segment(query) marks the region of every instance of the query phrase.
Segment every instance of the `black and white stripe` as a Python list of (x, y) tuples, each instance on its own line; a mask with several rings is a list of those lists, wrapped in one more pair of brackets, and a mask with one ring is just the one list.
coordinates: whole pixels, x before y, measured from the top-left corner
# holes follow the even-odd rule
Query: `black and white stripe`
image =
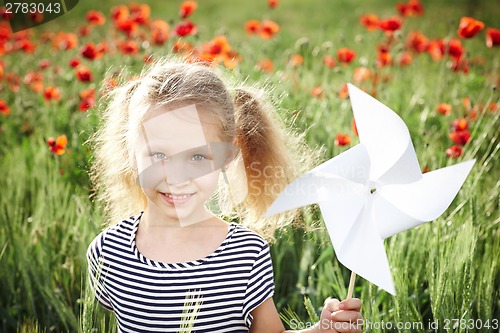
[(96, 297), (103, 306), (116, 314), (120, 332), (182, 332), (181, 326), (187, 322), (187, 317), (197, 309), (191, 332), (248, 332), (253, 318), (250, 313), (265, 300), (273, 295), (274, 287), (272, 264), (267, 243), (256, 233), (236, 223), (231, 223), (225, 240), (216, 251), (203, 259), (182, 263), (161, 263), (146, 258), (138, 251), (135, 242), (135, 236), (142, 212), (104, 230), (92, 241), (87, 252), (90, 279)]

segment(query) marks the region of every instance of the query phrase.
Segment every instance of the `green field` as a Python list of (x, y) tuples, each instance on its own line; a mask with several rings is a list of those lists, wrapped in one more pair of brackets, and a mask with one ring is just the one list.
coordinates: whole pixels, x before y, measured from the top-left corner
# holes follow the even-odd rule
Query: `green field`
[[(500, 5), (494, 0), (422, 1), (426, 12), (421, 16), (405, 17), (401, 28), (390, 37), (381, 30), (367, 31), (359, 22), (360, 15), (370, 13), (386, 18), (397, 14), (396, 1), (300, 0), (282, 0), (275, 9), (270, 9), (265, 0), (239, 1), (202, 0), (190, 18), (197, 27), (198, 34), (181, 38), (198, 48), (218, 35), (224, 35), (241, 60), (232, 72), (235, 78), (265, 87), (287, 125), (305, 134), (311, 149), (321, 150), (321, 160), (327, 160), (360, 142), (352, 129), (352, 113), (349, 99), (339, 96), (345, 83), (351, 82), (365, 89), (400, 115), (408, 126), (422, 170), (433, 170), (474, 158), (477, 163), (450, 207), (439, 219), (386, 239), (385, 244), (398, 296), (392, 296), (361, 278), (357, 279), (354, 294), (363, 300), (362, 315), (373, 325), (368, 332), (500, 332), (500, 299), (499, 136), (500, 47), (487, 48), (486, 27), (499, 29)], [(140, 25), (129, 39), (139, 42), (137, 54), (122, 54), (118, 45), (128, 37), (115, 28), (109, 10), (122, 1), (83, 1), (67, 14), (46, 24), (29, 30), (29, 35), (0, 33), (0, 165), (4, 175), (0, 180), (0, 332), (116, 332), (114, 317), (96, 305), (86, 287), (86, 252), (88, 244), (102, 229), (102, 206), (88, 197), (92, 192), (88, 175), (92, 154), (85, 142), (98, 126), (99, 89), (104, 78), (118, 72), (125, 64), (132, 73), (138, 74), (146, 56), (158, 57), (169, 53), (177, 37), (171, 35), (179, 21), (179, 1), (153, 1), (149, 20), (162, 19), (169, 23), (171, 37), (164, 45), (151, 45), (149, 25)], [(271, 247), (276, 287), (274, 299), (279, 311), (286, 317), (296, 316), (303, 322), (311, 321), (318, 314), (326, 297), (346, 298), (350, 272), (337, 261), (317, 206), (305, 210), (303, 226), (279, 231)], [(445, 52), (440, 60), (433, 59), (426, 50), (419, 54), (407, 45), (408, 36), (417, 29), (431, 40), (460, 40), (464, 51), (460, 70), (453, 71), (453, 58)], [(247, 35), (243, 25), (250, 19), (275, 21), (281, 28), (272, 39)], [(447, 157), (447, 148), (460, 145), (452, 140), (453, 121), (464, 118), (471, 134), (458, 158)], [(472, 16), (486, 25), (474, 38), (462, 39), (456, 34), (461, 16)], [(92, 28), (87, 36), (79, 36), (78, 31), (86, 25), (85, 14), (92, 9), (103, 11), (107, 23)], [(77, 46), (67, 50), (52, 45), (58, 32), (71, 32), (77, 35)], [(107, 43), (107, 50), (97, 59), (91, 60), (80, 55), (85, 44)], [(69, 61), (75, 57), (92, 71), (91, 82), (79, 81)], [(95, 87), (96, 107), (80, 111), (81, 92)], [(68, 142), (62, 155), (50, 151), (47, 140), (65, 134)], [(392, 63), (377, 65), (377, 45), (388, 43)], [(341, 64), (336, 58), (337, 50), (344, 47), (354, 50), (357, 55), (350, 64)], [(60, 99), (47, 100), (43, 93), (50, 86), (59, 88)], [(334, 143), (338, 133), (348, 134), (353, 141), (343, 147)], [(452, 111), (444, 116), (436, 110), (439, 103), (449, 103)], [(332, 69), (324, 64), (324, 56), (332, 56), (337, 63)], [(360, 79), (355, 74), (361, 66), (372, 74)], [(411, 65), (399, 65), (405, 52), (412, 58)], [(262, 60), (272, 61), (273, 68), (265, 71)], [(294, 55), (301, 55), (302, 63), (292, 61)], [(397, 323), (408, 323), (397, 329)]]

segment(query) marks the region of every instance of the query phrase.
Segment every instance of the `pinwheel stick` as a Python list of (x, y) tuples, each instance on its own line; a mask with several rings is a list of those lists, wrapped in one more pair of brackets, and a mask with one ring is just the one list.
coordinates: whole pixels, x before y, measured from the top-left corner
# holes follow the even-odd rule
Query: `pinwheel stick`
[(354, 289), (355, 281), (356, 277), (356, 273), (355, 272), (351, 272), (351, 275), (348, 290), (347, 299), (353, 298), (352, 297)]

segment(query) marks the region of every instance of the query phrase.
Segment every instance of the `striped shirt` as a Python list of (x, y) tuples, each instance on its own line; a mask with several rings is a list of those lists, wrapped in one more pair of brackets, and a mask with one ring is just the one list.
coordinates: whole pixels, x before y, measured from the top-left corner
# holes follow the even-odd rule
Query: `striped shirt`
[[(107, 228), (92, 241), (87, 252), (91, 285), (100, 304), (116, 314), (119, 332), (248, 332), (253, 319), (251, 311), (267, 299), (273, 296), (274, 286), (272, 264), (268, 245), (258, 234), (239, 224), (231, 223), (225, 240), (213, 253), (204, 258), (188, 262), (178, 263), (164, 263), (151, 260), (143, 256), (137, 249), (135, 238), (142, 212), (122, 221), (116, 225)], [(184, 331), (183, 327), (192, 328)]]

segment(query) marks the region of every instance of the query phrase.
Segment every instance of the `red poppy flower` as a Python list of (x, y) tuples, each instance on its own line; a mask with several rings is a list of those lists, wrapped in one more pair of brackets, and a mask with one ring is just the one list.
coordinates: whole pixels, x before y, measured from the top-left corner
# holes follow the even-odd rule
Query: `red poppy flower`
[(58, 136), (56, 140), (52, 137), (48, 138), (47, 143), (49, 146), (49, 150), (59, 156), (63, 154), (64, 154), (66, 145), (68, 144), (68, 140), (65, 134)]
[(437, 61), (441, 60), (445, 52), (446, 46), (445, 47), (445, 42), (441, 39), (435, 39), (437, 40), (432, 40), (427, 44), (426, 51), (431, 57), (433, 60)]
[(457, 131), (449, 133), (449, 137), (456, 145), (463, 146), (469, 141), (471, 134), (469, 130), (460, 130), (462, 131)]
[(303, 58), (302, 56), (298, 54), (293, 54), (289, 62), (289, 65), (293, 67), (299, 67), (303, 62)]
[(81, 65), (77, 67), (76, 72), (76, 78), (82, 82), (89, 82), (93, 81), (93, 75), (90, 69), (86, 66)]
[(399, 30), (402, 25), (403, 22), (401, 18), (397, 16), (394, 16), (389, 18), (380, 20), (379, 23), (379, 28), (389, 34), (397, 30)]
[(81, 48), (80, 52), (82, 56), (88, 59), (93, 60), (101, 58), (102, 56), (97, 47), (94, 43), (90, 42), (88, 42)]
[(113, 77), (109, 77), (104, 80), (104, 82), (103, 87), (105, 92), (107, 92), (112, 91), (116, 86), (117, 88), (118, 84), (117, 80)]
[(136, 41), (131, 40), (127, 40), (119, 43), (118, 46), (119, 50), (124, 54), (130, 55), (134, 55), (138, 53), (139, 51), (139, 46)]
[(356, 55), (356, 54), (352, 49), (346, 48), (340, 48), (337, 52), (337, 57), (338, 61), (344, 64), (348, 64), (352, 62), (354, 59)]
[(389, 52), (388, 52), (383, 49), (381, 50), (379, 49), (377, 53), (377, 57), (376, 64), (379, 68), (387, 66), (392, 64), (392, 58)]
[(188, 17), (196, 10), (197, 6), (197, 2), (188, 0), (181, 3), (180, 7), (179, 16), (183, 19), (187, 18)]
[(79, 104), (79, 110), (82, 112), (84, 112), (90, 109), (96, 105), (95, 97), (90, 96), (92, 97), (88, 97), (81, 99), (81, 100)]
[(365, 15), (361, 15), (359, 21), (368, 31), (372, 31), (378, 28), (379, 24), (379, 19), (377, 15), (373, 14), (363, 14)]
[(455, 58), (461, 58), (461, 57), (465, 50), (464, 49), (462, 45), (461, 41), (455, 38), (453, 38), (449, 41), (448, 46), (448, 54)]
[(183, 22), (178, 24), (175, 28), (175, 32), (177, 36), (182, 37), (189, 35), (193, 35), (196, 34), (197, 30), (196, 26), (191, 22), (191, 21), (187, 20)]
[(123, 5), (119, 5), (114, 7), (111, 9), (111, 15), (112, 19), (116, 22), (124, 20), (128, 18), (130, 14), (130, 12), (127, 6)]
[(80, 61), (79, 59), (74, 57), (75, 58), (71, 58), (69, 62), (70, 67), (74, 68), (78, 67), (79, 63), (80, 65)]
[(257, 65), (257, 69), (268, 73), (272, 73), (274, 69), (274, 65), (273, 62), (269, 59), (266, 59), (259, 61)]
[(20, 87), (21, 77), (17, 74), (13, 72), (7, 72), (5, 75), (5, 79), (10, 90), (14, 92), (15, 92), (19, 91)]
[(42, 22), (44, 18), (44, 14), (41, 12), (36, 11), (34, 12), (30, 12), (29, 14), (29, 18), (30, 18), (32, 22), (37, 23), (37, 24)]
[(35, 51), (36, 47), (36, 45), (31, 41), (27, 39), (20, 39), (15, 42), (14, 50), (20, 50), (26, 53), (32, 53)]
[(43, 89), (43, 77), (42, 73), (32, 71), (27, 73), (24, 77), (23, 82), (33, 91), (37, 93), (41, 92)]
[(166, 21), (162, 20), (156, 20), (150, 23), (150, 25), (152, 42), (154, 45), (163, 45), (169, 38), (169, 25)]
[(443, 115), (447, 115), (451, 113), (452, 108), (450, 104), (446, 103), (442, 103), (438, 104), (436, 109), (439, 114)]
[(130, 19), (140, 25), (143, 25), (147, 23), (149, 19), (151, 10), (149, 6), (150, 5), (144, 4), (130, 3), (129, 6), (131, 14), (130, 15)]
[(468, 123), (466, 119), (464, 118), (460, 118), (452, 121), (451, 126), (452, 131), (462, 131), (468, 129)]
[(346, 99), (349, 95), (348, 91), (348, 87), (347, 84), (343, 84), (339, 92), (338, 93), (340, 99)]
[(10, 108), (7, 104), (5, 100), (1, 99), (0, 100), (0, 113), (4, 115), (6, 115), (10, 114)]
[(464, 58), (463, 57), (461, 58), (453, 58), (452, 65), (451, 67), (454, 72), (462, 72), (466, 74), (469, 72), (469, 65), (468, 61)]
[(136, 30), (137, 32), (138, 27), (138, 23), (133, 20), (134, 19), (128, 18), (127, 18), (115, 21), (115, 27), (119, 30), (125, 33), (127, 37), (131, 37)]
[(462, 100), (462, 104), (466, 110), (468, 110), (472, 108), (472, 106), (471, 99), (468, 97), (464, 97)]
[(356, 136), (359, 136), (355, 120), (356, 119), (352, 118), (351, 126), (353, 131)]
[(343, 146), (348, 145), (351, 143), (351, 137), (348, 135), (343, 133), (339, 133), (336, 135), (335, 144), (335, 145), (339, 146)]
[(334, 58), (333, 57), (329, 55), (325, 55), (323, 58), (324, 63), (328, 68), (332, 68), (336, 66), (336, 62)]
[(353, 73), (353, 80), (355, 83), (359, 83), (373, 78), (373, 72), (369, 69), (365, 67), (359, 67), (355, 69)]
[(253, 19), (249, 20), (245, 23), (245, 29), (247, 33), (251, 35), (256, 34), (260, 31), (260, 25), (261, 25), (260, 21)]
[(455, 159), (461, 156), (463, 151), (461, 147), (457, 146), (453, 145), (455, 146), (452, 146), (446, 150), (446, 155), (451, 158)]
[(408, 34), (408, 36), (406, 40), (406, 44), (409, 48), (417, 53), (420, 53), (426, 51), (429, 41), (427, 37), (425, 35), (418, 31), (413, 31)]
[(500, 29), (491, 28), (487, 28), (486, 31), (486, 46), (490, 48), (494, 46), (500, 46)]
[(233, 69), (236, 68), (236, 67), (241, 60), (241, 56), (234, 50), (230, 50), (223, 58), (223, 63), (225, 67), (229, 69)]
[(55, 101), (59, 101), (61, 98), (61, 96), (59, 88), (51, 86), (49, 86), (45, 88), (44, 93), (44, 97), (46, 101), (54, 100)]
[(5, 6), (1, 6), (3, 7), (0, 7), (0, 17), (2, 18), (6, 21), (10, 19), (11, 18), (13, 18), (14, 14), (12, 11), (10, 12), (7, 11)]
[(398, 62), (400, 66), (407, 66), (411, 64), (412, 64), (413, 60), (412, 54), (409, 52), (403, 52), (399, 57), (399, 58)]
[(193, 46), (188, 42), (183, 40), (179, 40), (175, 42), (172, 47), (172, 51), (175, 53), (183, 52), (184, 53), (188, 53), (192, 51), (193, 50)]
[(83, 99), (93, 97), (95, 98), (95, 88), (87, 88), (83, 90), (82, 90), (79, 95), (81, 99)]
[(268, 0), (268, 7), (272, 9), (276, 8), (279, 3), (279, 0)]
[(44, 70), (50, 67), (51, 63), (50, 60), (46, 59), (41, 59), (38, 63), (38, 68), (42, 70)]
[(488, 106), (488, 110), (490, 110), (492, 112), (499, 112), (500, 110), (500, 104), (499, 104), (495, 102), (491, 102)]
[(78, 35), (81, 37), (85, 37), (91, 34), (92, 26), (90, 25), (83, 25), (85, 26), (81, 26), (78, 30)]
[(57, 33), (52, 42), (52, 47), (59, 50), (69, 50), (75, 48), (78, 44), (78, 39), (77, 35), (73, 33), (60, 32), (58, 33)]
[(209, 55), (215, 56), (227, 54), (231, 49), (231, 47), (226, 37), (226, 36), (221, 35), (215, 37), (210, 41), (204, 45), (203, 50), (203, 52)]
[(96, 45), (98, 51), (101, 55), (101, 56), (108, 51), (108, 45), (106, 41), (102, 41)]
[(421, 4), (419, 0), (409, 0), (408, 3), (400, 3), (396, 4), (396, 7), (402, 16), (419, 16), (423, 14), (424, 13), (424, 9), (422, 4)]
[(458, 35), (463, 38), (470, 38), (474, 37), (477, 33), (484, 29), (484, 23), (475, 19), (471, 17), (462, 17), (460, 21), (459, 27), (457, 31)]
[(279, 25), (275, 22), (271, 20), (265, 20), (261, 22), (260, 29), (260, 36), (265, 39), (269, 39), (273, 37), (280, 29)]
[(92, 25), (104, 25), (105, 21), (105, 17), (104, 15), (101, 11), (95, 10), (91, 10), (87, 12), (86, 16), (86, 20)]
[(322, 98), (323, 96), (324, 89), (320, 86), (316, 86), (311, 90), (310, 94), (315, 97), (318, 98)]
[(146, 64), (150, 64), (154, 63), (154, 58), (152, 54), (147, 54), (143, 56), (143, 62)]

